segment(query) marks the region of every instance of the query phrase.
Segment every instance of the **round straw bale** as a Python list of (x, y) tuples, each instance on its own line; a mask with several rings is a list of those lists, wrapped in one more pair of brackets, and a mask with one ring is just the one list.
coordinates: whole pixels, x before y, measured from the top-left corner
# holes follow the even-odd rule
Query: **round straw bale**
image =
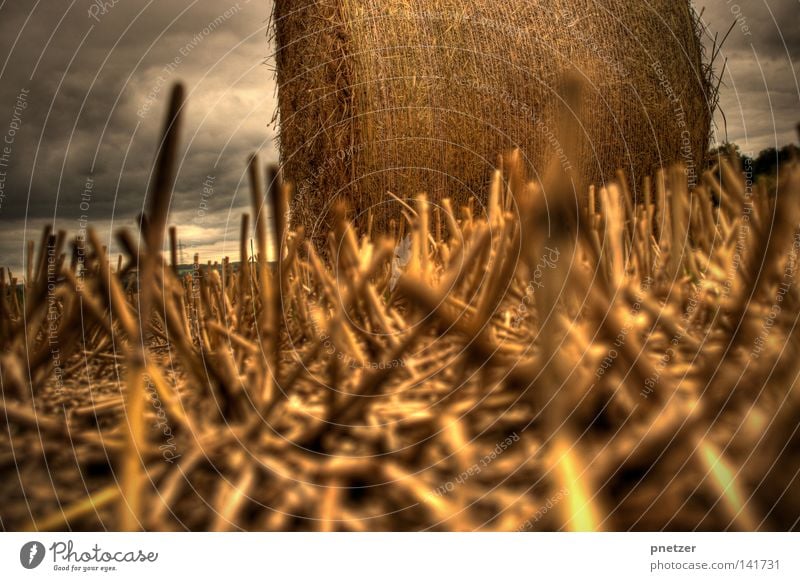
[[(318, 240), (328, 233), (333, 204), (342, 197), (363, 227), (370, 212), (376, 229), (385, 229), (402, 208), (388, 192), (406, 199), (424, 190), (434, 204), (449, 195), (458, 207), (472, 198), (484, 203), (488, 182), (501, 152), (519, 147), (531, 175), (541, 177), (552, 160), (591, 184), (611, 179), (617, 169), (624, 169), (634, 185), (656, 168), (682, 160), (692, 182), (706, 152), (713, 110), (712, 95), (695, 13), (687, 0), (508, 0), (502, 1), (412, 0), (280, 0), (273, 13), (280, 120), (280, 146), (284, 176), (295, 184), (293, 223), (306, 225), (307, 233)], [(566, 107), (560, 87), (568, 74), (581, 78), (580, 107)], [(564, 110), (574, 120), (568, 132), (563, 129)]]

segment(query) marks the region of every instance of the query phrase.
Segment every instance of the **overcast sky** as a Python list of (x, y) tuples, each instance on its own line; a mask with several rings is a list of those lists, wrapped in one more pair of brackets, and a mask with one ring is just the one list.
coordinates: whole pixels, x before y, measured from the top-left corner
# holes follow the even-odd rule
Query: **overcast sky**
[[(75, 232), (83, 215), (107, 240), (111, 229), (131, 225), (142, 204), (168, 89), (174, 80), (185, 81), (189, 98), (184, 136), (185, 150), (169, 222), (178, 225), (188, 261), (194, 249), (207, 258), (237, 257), (239, 216), (248, 203), (245, 164), (248, 154), (259, 149), (264, 160), (278, 160), (272, 121), (277, 105), (266, 32), (271, 5), (268, 0), (115, 0), (0, 0), (0, 265), (10, 266), (20, 276), (25, 239), (37, 239), (43, 223)], [(748, 153), (795, 140), (794, 126), (800, 119), (800, 90), (797, 76), (800, 59), (800, 0), (700, 0), (696, 8), (705, 7), (704, 22), (721, 36), (736, 22), (717, 62), (728, 59), (720, 101), (727, 123), (718, 115), (717, 139), (735, 141)]]

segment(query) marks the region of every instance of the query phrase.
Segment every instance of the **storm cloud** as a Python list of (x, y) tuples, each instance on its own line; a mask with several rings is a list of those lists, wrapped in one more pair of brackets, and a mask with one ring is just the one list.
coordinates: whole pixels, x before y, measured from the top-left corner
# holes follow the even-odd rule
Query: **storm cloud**
[[(704, 0), (695, 4), (712, 36), (716, 34), (719, 41), (730, 31), (721, 48), (715, 64), (722, 83), (720, 90), (720, 112), (716, 117), (715, 139), (719, 142), (730, 141), (739, 144), (743, 152), (754, 155), (769, 147), (780, 147), (797, 139), (795, 127), (800, 120), (800, 85), (798, 81), (798, 64), (800, 60), (800, 0)], [(714, 44), (707, 41), (707, 49), (710, 55)]]
[[(5, 58), (0, 69), (0, 132), (4, 137), (13, 122), (15, 127), (8, 148), (0, 209), (0, 262), (19, 271), (25, 239), (35, 239), (45, 223), (74, 232), (83, 218), (107, 239), (113, 228), (131, 225), (142, 210), (167, 95), (174, 82), (183, 81), (188, 91), (183, 156), (171, 208), (170, 222), (180, 225), (184, 244), (203, 253), (232, 253), (237, 247), (239, 217), (248, 200), (244, 169), (249, 154), (260, 149), (264, 160), (277, 160), (271, 123), (276, 104), (267, 38), (269, 3), (252, 1), (149, 2), (125, 0), (97, 2), (48, 3), (23, 0), (3, 5), (0, 11), (0, 54)], [(223, 249), (229, 222), (232, 237)]]

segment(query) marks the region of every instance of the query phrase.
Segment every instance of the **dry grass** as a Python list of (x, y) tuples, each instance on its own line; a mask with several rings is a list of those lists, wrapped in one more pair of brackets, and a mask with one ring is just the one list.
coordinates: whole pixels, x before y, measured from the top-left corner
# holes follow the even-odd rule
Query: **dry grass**
[[(294, 530), (462, 530), (797, 529), (800, 506), (797, 482), (800, 341), (795, 330), (800, 300), (797, 277), (800, 170), (795, 162), (785, 167), (777, 195), (747, 185), (733, 158), (710, 170), (692, 192), (680, 167), (643, 184), (641, 201), (633, 202), (624, 179), (579, 197), (556, 165), (544, 181), (528, 182), (518, 153), (507, 156), (491, 181), (485, 214), (470, 208), (432, 207), (424, 195), (407, 201), (406, 216), (388, 239), (353, 230), (339, 206), (325, 260), (301, 232), (281, 227), (281, 261), (267, 264), (263, 183), (256, 158), (251, 163), (257, 253), (249, 255), (249, 218), (242, 220), (241, 264), (197, 265), (196, 275), (179, 278), (162, 253), (181, 101), (180, 90), (173, 97), (141, 238), (124, 231), (117, 235), (126, 254), (114, 267), (94, 234), (66, 253), (67, 235), (45, 231), (20, 293), (10, 272), (0, 276), (0, 329), (3, 435), (0, 515), (3, 529)], [(284, 209), (289, 187), (273, 187), (266, 202)], [(139, 265), (138, 293), (122, 284), (131, 268)]]

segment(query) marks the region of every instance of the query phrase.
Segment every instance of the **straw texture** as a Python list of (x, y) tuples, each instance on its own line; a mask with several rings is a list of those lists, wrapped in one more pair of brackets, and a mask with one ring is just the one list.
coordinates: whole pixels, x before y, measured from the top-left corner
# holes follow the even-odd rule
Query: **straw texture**
[[(371, 210), (376, 228), (384, 230), (401, 209), (387, 191), (407, 199), (424, 190), (435, 205), (449, 195), (458, 206), (473, 199), (482, 204), (499, 152), (520, 147), (528, 174), (539, 178), (553, 157), (583, 183), (612, 179), (617, 169), (624, 169), (635, 186), (657, 168), (679, 161), (686, 165), (692, 185), (706, 151), (713, 101), (694, 14), (687, 0), (569, 0), (486, 2), (435, 0), (423, 4), (397, 0), (367, 3), (344, 0), (287, 0), (276, 4), (273, 20), (276, 43), (281, 152), (285, 177), (298, 187), (293, 201), (294, 225), (303, 224), (314, 238), (323, 239), (330, 227), (332, 203), (341, 198), (348, 200), (362, 228)], [(571, 76), (580, 80), (584, 90), (576, 108), (564, 107), (562, 86)], [(562, 113), (573, 119), (573, 129), (567, 136), (557, 130)]]

